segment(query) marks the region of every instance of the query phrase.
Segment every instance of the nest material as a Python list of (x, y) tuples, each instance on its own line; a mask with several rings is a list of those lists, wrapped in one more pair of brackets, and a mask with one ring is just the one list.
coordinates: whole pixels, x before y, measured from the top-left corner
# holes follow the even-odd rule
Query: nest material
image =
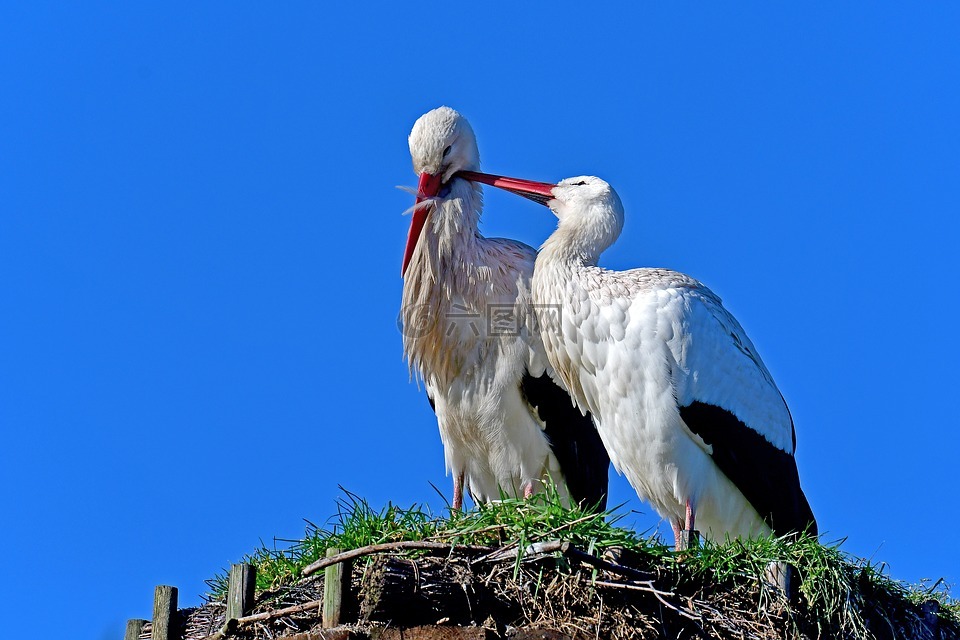
[[(558, 632), (568, 638), (735, 638), (739, 640), (840, 637), (859, 638), (920, 638), (934, 640), (960, 638), (960, 630), (941, 624), (924, 609), (907, 602), (882, 602), (851, 593), (850, 601), (859, 629), (815, 618), (800, 596), (792, 602), (779, 589), (751, 578), (714, 582), (709, 577), (684, 570), (683, 562), (662, 566), (642, 557), (604, 561), (560, 543), (547, 543), (518, 555), (516, 549), (500, 550), (478, 557), (476, 551), (462, 552), (453, 547), (445, 557), (378, 556), (356, 564), (351, 571), (351, 589), (357, 597), (347, 613), (357, 637), (376, 637), (384, 627), (409, 628), (424, 625), (459, 625), (485, 628), (487, 637), (506, 638), (523, 631)], [(224, 607), (220, 602), (181, 612), (185, 640), (229, 637), (244, 640), (283, 638), (320, 628), (320, 602), (323, 595), (323, 577), (313, 576), (274, 591), (259, 594), (254, 615), (300, 607), (297, 611), (246, 624), (223, 635)], [(149, 624), (140, 638), (149, 638)]]

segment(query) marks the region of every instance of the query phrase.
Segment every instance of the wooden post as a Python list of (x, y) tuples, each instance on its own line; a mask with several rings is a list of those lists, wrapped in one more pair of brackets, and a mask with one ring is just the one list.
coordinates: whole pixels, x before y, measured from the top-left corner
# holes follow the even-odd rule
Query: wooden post
[(644, 565), (644, 557), (640, 553), (621, 546), (614, 546), (606, 549), (602, 555), (602, 559), (612, 564), (632, 568)]
[(256, 580), (256, 566), (249, 564), (233, 564), (230, 569), (226, 616), (227, 620), (240, 618), (249, 613), (252, 608), (254, 600)]
[(148, 621), (143, 619), (129, 619), (127, 622), (124, 640), (139, 640), (141, 634), (145, 625)]
[(698, 530), (681, 530), (680, 535), (680, 547), (678, 551), (698, 548), (700, 545), (700, 538)]
[[(407, 628), (435, 623), (442, 618), (447, 618), (448, 624), (459, 625), (482, 624), (483, 620), (474, 620), (474, 610), (477, 603), (498, 602), (493, 596), (494, 589), (486, 590), (483, 580), (471, 575), (469, 562), (461, 557), (448, 563), (446, 558), (425, 558), (411, 559), (392, 556), (381, 556), (374, 560), (363, 576), (364, 598), (360, 604), (359, 618), (365, 622), (386, 622), (391, 627)], [(528, 637), (553, 637), (531, 633)], [(417, 637), (412, 631), (404, 637)], [(438, 632), (436, 638), (447, 637)]]
[[(344, 619), (350, 596), (351, 562), (345, 561), (325, 568), (325, 574), (323, 599), (322, 622), (323, 628), (332, 628), (340, 625)], [(335, 548), (329, 548), (326, 553), (326, 558), (339, 554), (342, 550)]]
[(933, 638), (944, 637), (940, 635), (939, 615), (941, 607), (939, 602), (933, 599), (925, 601), (921, 606), (921, 612), (923, 616), (923, 621), (929, 633), (929, 637)]
[(151, 640), (179, 640), (179, 635), (175, 627), (175, 616), (178, 606), (178, 591), (176, 587), (162, 585), (155, 587), (155, 593)]
[(796, 581), (796, 571), (793, 566), (785, 562), (772, 561), (768, 564), (764, 573), (764, 578), (766, 582), (780, 590), (789, 603), (794, 604), (796, 599), (799, 586)]

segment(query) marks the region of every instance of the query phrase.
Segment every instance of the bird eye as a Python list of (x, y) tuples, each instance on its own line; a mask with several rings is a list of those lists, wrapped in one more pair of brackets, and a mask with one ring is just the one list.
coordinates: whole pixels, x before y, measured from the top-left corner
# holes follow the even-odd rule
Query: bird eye
[(445, 158), (448, 156), (451, 151), (452, 147), (452, 145), (448, 145), (444, 150), (441, 157)]
[(586, 181), (581, 181), (574, 183), (573, 186), (584, 186), (587, 184)]

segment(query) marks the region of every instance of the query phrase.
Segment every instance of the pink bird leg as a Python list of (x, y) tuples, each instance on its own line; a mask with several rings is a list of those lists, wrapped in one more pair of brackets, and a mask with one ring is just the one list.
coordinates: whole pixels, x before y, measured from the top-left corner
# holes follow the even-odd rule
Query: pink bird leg
[(461, 511), (463, 504), (463, 495), (464, 473), (459, 473), (454, 480), (454, 491), (452, 508), (457, 511)]
[(686, 512), (685, 529), (688, 531), (695, 531), (695, 507), (688, 498), (686, 504)]
[(675, 538), (675, 551), (682, 551), (686, 546), (683, 540), (683, 532), (687, 530), (691, 532), (695, 530), (695, 507), (688, 498), (685, 504), (685, 520), (677, 519), (672, 521), (671, 524)]
[(533, 482), (532, 481), (525, 483), (523, 490), (523, 499), (529, 499), (534, 493), (534, 489)]

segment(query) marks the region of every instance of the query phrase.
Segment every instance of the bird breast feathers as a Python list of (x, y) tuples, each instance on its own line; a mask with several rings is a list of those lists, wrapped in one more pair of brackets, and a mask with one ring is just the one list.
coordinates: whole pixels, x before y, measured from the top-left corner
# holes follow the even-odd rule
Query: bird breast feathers
[[(533, 374), (541, 376), (548, 364), (537, 331), (532, 331), (528, 314), (530, 302), (530, 281), (536, 252), (529, 246), (509, 240), (489, 239), (478, 236), (467, 251), (451, 256), (432, 251), (423, 264), (413, 263), (405, 280), (402, 313), (404, 329), (404, 349), (411, 367), (425, 380), (432, 379), (442, 385), (480, 366), (485, 359), (507, 354), (507, 362), (524, 363)], [(431, 237), (421, 244), (429, 247), (435, 239)]]

